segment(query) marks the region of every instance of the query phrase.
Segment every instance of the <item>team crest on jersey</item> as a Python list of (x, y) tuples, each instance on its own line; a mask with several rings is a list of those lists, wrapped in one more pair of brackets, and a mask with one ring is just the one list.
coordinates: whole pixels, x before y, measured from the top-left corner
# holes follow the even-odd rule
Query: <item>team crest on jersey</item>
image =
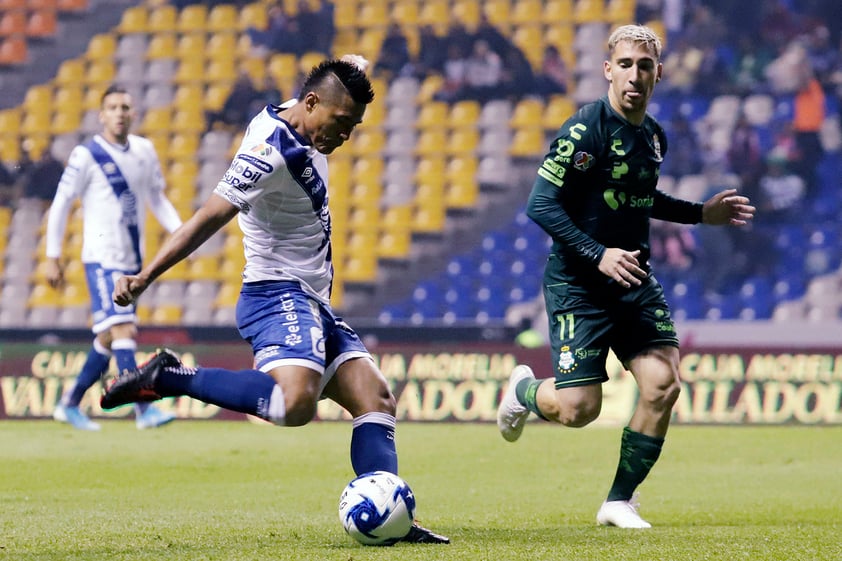
[(250, 152), (257, 154), (257, 155), (265, 157), (271, 155), (272, 149), (270, 145), (263, 143), (250, 148)]
[(653, 134), (653, 147), (655, 151), (657, 161), (662, 161), (661, 147), (658, 135), (657, 134)]
[(590, 168), (593, 163), (595, 159), (593, 155), (583, 151), (579, 151), (574, 154), (573, 159), (574, 168), (580, 171), (585, 171)]
[(115, 163), (111, 162), (106, 162), (101, 165), (104, 172), (108, 175), (109, 175), (113, 174), (117, 172), (117, 167)]
[(558, 364), (559, 370), (563, 373), (569, 373), (576, 369), (577, 364), (574, 355), (569, 346), (563, 346), (560, 350)]

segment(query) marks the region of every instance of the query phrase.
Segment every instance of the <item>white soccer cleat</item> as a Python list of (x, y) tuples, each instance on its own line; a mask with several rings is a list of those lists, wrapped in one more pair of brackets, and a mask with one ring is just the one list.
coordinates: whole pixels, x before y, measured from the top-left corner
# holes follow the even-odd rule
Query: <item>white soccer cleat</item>
[(597, 514), (597, 521), (599, 525), (635, 529), (644, 529), (651, 528), (651, 524), (641, 518), (638, 512), (639, 504), (636, 492), (631, 499), (627, 501), (622, 500), (610, 501), (605, 501), (601, 506)]
[(85, 414), (81, 412), (78, 406), (65, 406), (61, 403), (57, 403), (54, 409), (53, 416), (54, 420), (72, 425), (75, 429), (90, 431), (100, 431), (100, 425), (88, 418)]
[(513, 370), (510, 376), (508, 386), (501, 400), (497, 413), (497, 423), (501, 434), (506, 441), (515, 442), (521, 435), (529, 415), (529, 410), (516, 399), (516, 386), (521, 380), (529, 378), (534, 379), (534, 375), (530, 367), (523, 365), (518, 365)]

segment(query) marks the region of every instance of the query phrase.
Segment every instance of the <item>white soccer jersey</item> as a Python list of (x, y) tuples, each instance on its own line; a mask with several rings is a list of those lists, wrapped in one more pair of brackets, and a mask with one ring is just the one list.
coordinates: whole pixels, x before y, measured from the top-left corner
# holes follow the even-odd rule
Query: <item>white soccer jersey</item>
[(129, 134), (127, 146), (113, 145), (97, 134), (91, 141), (74, 147), (62, 176), (48, 217), (46, 255), (51, 258), (60, 257), (67, 219), (73, 200), (78, 197), (83, 206), (83, 244), (81, 258), (84, 263), (99, 263), (103, 268), (130, 271), (139, 270), (142, 264), (143, 234), (147, 205), (164, 228), (171, 232), (180, 227), (181, 221), (176, 211), (164, 194), (164, 182), (159, 161), (153, 145), (148, 139)]
[[(328, 208), (328, 179), (326, 157), (310, 145), (276, 113), (277, 107), (268, 106), (250, 122), (240, 146), (228, 170), (215, 189), (215, 193), (223, 197), (239, 208), (238, 222), (243, 233), (246, 263), (243, 275), (244, 282), (275, 280), (299, 281), (305, 291), (325, 302), (329, 301), (333, 272), (330, 256), (330, 216)], [(286, 108), (296, 103), (292, 99), (281, 107)]]

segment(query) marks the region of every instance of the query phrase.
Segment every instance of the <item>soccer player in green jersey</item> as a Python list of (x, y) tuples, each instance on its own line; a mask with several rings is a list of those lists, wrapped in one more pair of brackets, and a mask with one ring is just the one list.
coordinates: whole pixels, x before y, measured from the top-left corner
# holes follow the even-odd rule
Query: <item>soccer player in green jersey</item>
[(540, 167), (527, 206), (527, 214), (554, 239), (544, 275), (543, 285), (552, 351), (554, 378), (536, 379), (530, 367), (521, 364), (514, 369), (498, 410), (498, 427), (507, 442), (519, 439), (530, 412), (545, 420), (581, 428), (598, 418), (602, 402), (602, 383), (608, 379), (605, 363), (610, 348), (634, 376), (639, 390), (639, 400), (621, 439), (620, 459), (613, 484), (596, 517), (599, 524), (630, 528), (650, 528), (650, 524), (638, 515), (635, 491), (658, 459), (680, 389), (678, 340), (662, 288), (649, 269), (649, 218), (689, 224), (744, 226), (755, 214), (749, 199), (731, 190), (721, 191), (703, 203), (675, 199), (657, 189), (660, 162), (668, 149), (663, 128), (645, 111), (661, 72), (661, 40), (646, 26), (624, 25), (615, 30), (608, 39), (609, 59), (604, 62), (604, 75), (608, 82), (608, 95), (585, 106), (563, 124)]

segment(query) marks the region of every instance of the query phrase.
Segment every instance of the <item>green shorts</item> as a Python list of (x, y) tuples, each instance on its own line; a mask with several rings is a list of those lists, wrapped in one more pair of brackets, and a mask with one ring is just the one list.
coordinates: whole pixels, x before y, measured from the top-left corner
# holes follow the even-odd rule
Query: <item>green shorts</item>
[(662, 287), (650, 273), (640, 286), (626, 289), (612, 283), (595, 289), (564, 283), (548, 283), (545, 278), (544, 293), (549, 322), (550, 341), (556, 389), (607, 382), (606, 359), (610, 348), (624, 365), (643, 350), (655, 346), (678, 346), (679, 342)]

